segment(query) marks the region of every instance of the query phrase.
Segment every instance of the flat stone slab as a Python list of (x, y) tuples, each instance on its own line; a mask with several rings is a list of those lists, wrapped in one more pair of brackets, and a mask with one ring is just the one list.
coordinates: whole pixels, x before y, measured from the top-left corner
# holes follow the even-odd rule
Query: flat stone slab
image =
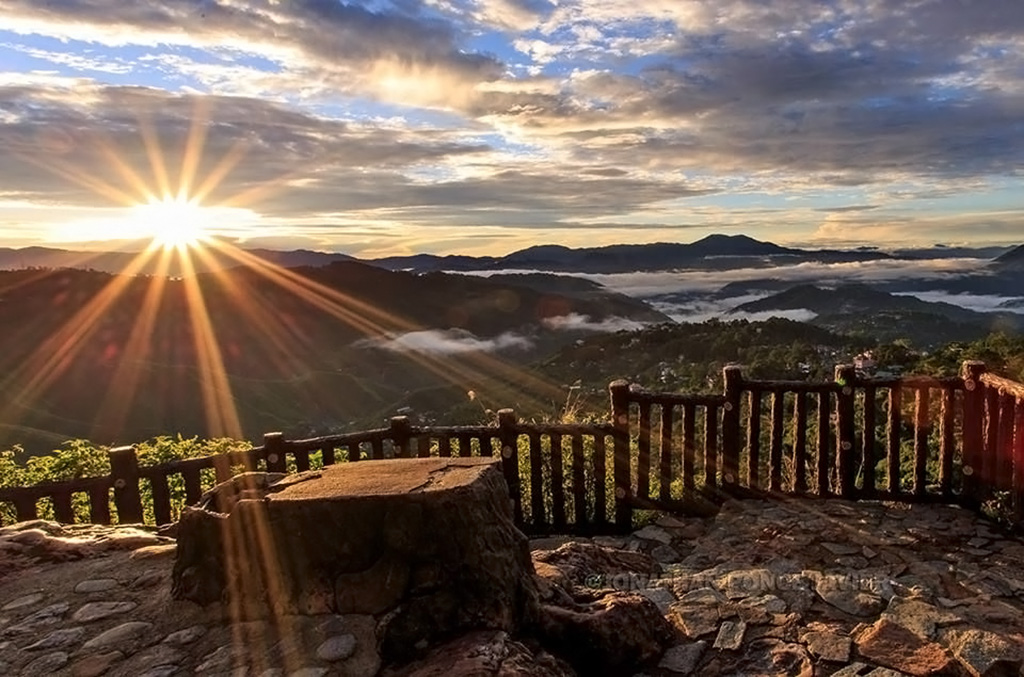
[(275, 486), (283, 488), (267, 496), (271, 503), (288, 503), (297, 501), (346, 499), (393, 496), (416, 493), (426, 493), (444, 491), (471, 484), (487, 470), (495, 465), (495, 460), (490, 458), (428, 458), (424, 459), (392, 459), (376, 460), (371, 463), (346, 463), (331, 465), (316, 473), (291, 476)]

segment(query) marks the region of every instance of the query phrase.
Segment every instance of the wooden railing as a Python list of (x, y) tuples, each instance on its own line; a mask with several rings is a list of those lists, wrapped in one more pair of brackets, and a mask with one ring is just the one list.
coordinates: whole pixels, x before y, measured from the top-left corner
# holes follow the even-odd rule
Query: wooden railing
[[(110, 450), (111, 475), (0, 490), (0, 503), (12, 504), (18, 520), (36, 519), (40, 501), (51, 500), (53, 516), (60, 522), (75, 522), (74, 494), (87, 496), (89, 520), (98, 523), (172, 522), (181, 503), (194, 504), (211, 485), (245, 470), (304, 471), (342, 462), (411, 457), (486, 456), (500, 459), (518, 524), (529, 533), (609, 533), (629, 530), (636, 509), (702, 510), (723, 496), (768, 493), (872, 500), (939, 501), (976, 508), (993, 500), (1002, 501), (1012, 521), (1024, 520), (1024, 385), (985, 372), (984, 364), (968, 361), (958, 377), (859, 378), (852, 366), (838, 366), (833, 382), (746, 380), (739, 367), (725, 367), (723, 393), (702, 395), (652, 392), (620, 380), (610, 385), (611, 422), (568, 424), (518, 422), (512, 410), (501, 410), (496, 426), (416, 427), (405, 417), (393, 418), (388, 428), (302, 440), (287, 440), (279, 433), (266, 434), (262, 445), (249, 450), (140, 467), (133, 446)], [(172, 485), (184, 488), (183, 501), (172, 501)]]

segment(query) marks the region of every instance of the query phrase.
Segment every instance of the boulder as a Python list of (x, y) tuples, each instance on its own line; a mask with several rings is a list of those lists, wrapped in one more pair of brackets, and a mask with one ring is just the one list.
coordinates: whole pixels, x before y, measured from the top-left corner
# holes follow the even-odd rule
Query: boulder
[(941, 645), (924, 639), (910, 630), (888, 619), (881, 619), (858, 635), (855, 641), (860, 656), (880, 665), (917, 677), (925, 677), (933, 675), (956, 675), (958, 671), (953, 660)]
[(377, 617), (382, 656), (388, 661), (414, 659), (418, 650), (467, 631), (494, 630), (513, 632), (534, 622), (540, 604), (526, 537), (513, 524), (507, 489), (498, 462), (483, 458), (380, 459), (371, 463), (347, 463), (280, 479), (252, 473), (219, 486), (198, 507), (186, 509), (179, 523), (177, 556), (172, 575), (174, 597), (204, 604), (223, 602), (248, 619), (297, 614), (362, 614)]
[(469, 634), (435, 648), (424, 658), (396, 669), (384, 670), (383, 677), (572, 677), (576, 674), (566, 663), (540, 650), (532, 649), (525, 644), (511, 639), (507, 633), (500, 631), (483, 631)]
[(674, 630), (652, 601), (640, 595), (621, 592), (610, 592), (577, 610), (543, 605), (537, 635), (546, 649), (565, 659), (581, 674), (632, 675), (638, 667), (657, 660), (676, 636)]

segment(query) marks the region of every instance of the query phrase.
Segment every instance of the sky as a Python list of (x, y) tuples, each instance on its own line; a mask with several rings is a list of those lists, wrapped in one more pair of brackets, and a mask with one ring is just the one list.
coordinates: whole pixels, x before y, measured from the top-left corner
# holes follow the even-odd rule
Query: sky
[(341, 251), (365, 257), (419, 253), (502, 254), (537, 243), (578, 246), (663, 241), (688, 242), (718, 231), (804, 247), (1019, 244), (1024, 238), (1024, 2), (1004, 0), (389, 0), (344, 3), (336, 0), (0, 0), (0, 247), (41, 245), (104, 249), (188, 224), (244, 245)]

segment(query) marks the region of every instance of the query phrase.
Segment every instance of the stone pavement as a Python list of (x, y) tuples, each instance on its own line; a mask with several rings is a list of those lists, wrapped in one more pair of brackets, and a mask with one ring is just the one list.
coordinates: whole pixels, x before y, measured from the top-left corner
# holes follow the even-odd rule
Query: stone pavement
[[(677, 630), (677, 639), (657, 664), (637, 669), (644, 675), (830, 675), (837, 677), (912, 675), (1020, 675), (1024, 640), (1024, 542), (957, 508), (808, 500), (731, 500), (711, 519), (662, 517), (628, 537), (536, 539), (533, 544), (538, 573), (554, 590), (572, 576), (596, 591), (610, 588), (640, 593), (653, 601)], [(362, 616), (297, 616), (268, 621), (231, 622), (230, 610), (171, 600), (169, 580), (175, 543), (151, 529), (61, 525), (39, 521), (0, 528), (0, 675), (146, 676), (203, 675), (261, 676), (374, 675), (381, 669), (372, 623)], [(588, 571), (572, 566), (579, 541), (616, 550), (620, 568)]]

